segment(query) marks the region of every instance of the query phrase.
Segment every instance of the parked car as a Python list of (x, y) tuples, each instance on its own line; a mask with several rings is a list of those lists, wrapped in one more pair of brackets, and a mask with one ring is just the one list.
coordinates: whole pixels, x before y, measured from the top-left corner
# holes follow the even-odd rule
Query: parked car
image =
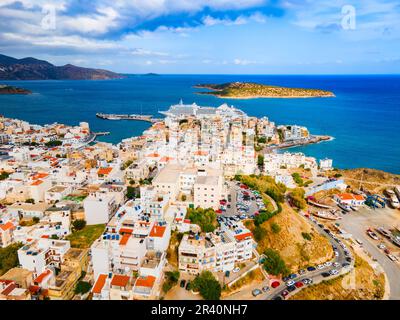
[(276, 296), (272, 299), (275, 300), (283, 300), (282, 296), (278, 295), (279, 296)]
[(290, 285), (292, 286), (287, 287), (287, 290), (290, 292), (292, 292), (296, 290), (296, 286), (294, 285)]
[(225, 273), (225, 277), (229, 277), (230, 275), (230, 271), (226, 271)]
[(316, 270), (316, 268), (312, 266), (308, 266), (310, 267), (307, 267), (307, 269), (310, 273), (311, 272)]
[(233, 273), (237, 273), (241, 270), (239, 269), (241, 268), (237, 267), (233, 269)]
[(319, 265), (317, 265), (317, 269), (320, 270), (326, 267), (324, 266), (326, 265), (321, 264)]
[(291, 279), (293, 279), (297, 278), (298, 275), (296, 274), (290, 274), (289, 277)]
[(393, 256), (395, 255), (389, 254), (387, 255), (390, 260), (393, 261), (397, 261), (398, 260), (397, 257)]
[(181, 280), (180, 283), (180, 287), (183, 288), (185, 287), (186, 281), (187, 280)]
[(285, 298), (289, 293), (287, 290), (285, 290), (281, 293), (282, 297), (284, 297)]
[(338, 270), (334, 269), (329, 272), (331, 275), (336, 275), (340, 272)]
[(328, 272), (323, 272), (321, 275), (325, 278), (330, 276), (330, 273)]
[(262, 289), (263, 292), (265, 292), (269, 291), (270, 288), (268, 286), (264, 286)]
[(188, 281), (185, 287), (186, 290), (190, 290), (191, 288), (191, 283), (192, 282)]
[(300, 281), (299, 281), (295, 283), (295, 287), (298, 288), (300, 288), (304, 286), (304, 283)]
[(287, 287), (292, 286), (295, 284), (295, 281), (291, 280), (290, 279), (287, 283), (286, 281), (286, 285)]
[(271, 286), (272, 288), (276, 288), (280, 286), (280, 282), (279, 281), (276, 281), (272, 282)]
[(297, 272), (301, 275), (302, 275), (306, 273), (306, 270), (302, 269)]

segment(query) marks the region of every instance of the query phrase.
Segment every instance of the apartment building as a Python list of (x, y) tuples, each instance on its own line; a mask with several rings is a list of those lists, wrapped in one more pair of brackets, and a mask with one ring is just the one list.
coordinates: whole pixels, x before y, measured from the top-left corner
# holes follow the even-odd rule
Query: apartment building
[(85, 219), (88, 225), (104, 224), (108, 222), (118, 209), (118, 204), (113, 194), (104, 192), (94, 192), (84, 199), (83, 204), (85, 215)]
[(20, 265), (25, 269), (32, 271), (34, 275), (38, 275), (43, 272), (48, 268), (60, 268), (65, 254), (70, 248), (70, 242), (65, 240), (56, 240), (43, 238), (30, 241), (18, 250), (18, 257)]

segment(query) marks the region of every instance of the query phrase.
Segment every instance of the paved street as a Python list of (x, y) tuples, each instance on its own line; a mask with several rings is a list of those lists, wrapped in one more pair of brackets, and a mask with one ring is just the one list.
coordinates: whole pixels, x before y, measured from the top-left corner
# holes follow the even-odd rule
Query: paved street
[[(304, 217), (309, 223), (313, 224), (317, 231), (327, 237), (332, 246), (336, 247), (339, 254), (338, 256), (331, 260), (332, 266), (326, 267), (322, 269), (309, 272), (307, 271), (305, 274), (297, 276), (294, 280), (295, 282), (300, 281), (307, 278), (311, 278), (313, 280), (313, 284), (315, 284), (328, 279), (334, 278), (342, 274), (349, 272), (353, 268), (354, 260), (352, 259), (350, 266), (342, 269), (342, 264), (347, 262), (345, 253), (343, 248), (339, 244), (331, 235), (326, 233), (319, 225)], [(234, 294), (233, 294), (226, 298), (228, 300), (239, 300), (243, 299), (268, 300), (272, 299), (277, 296), (281, 295), (287, 288), (285, 283), (280, 280), (277, 280), (281, 282), (280, 286), (274, 289), (272, 288), (268, 291), (261, 294), (255, 297), (251, 294), (254, 289), (259, 289), (261, 290), (263, 286), (269, 286), (275, 280), (271, 279), (272, 280), (266, 279), (263, 283), (256, 286), (247, 287)], [(339, 274), (325, 278), (322, 275), (322, 273), (327, 272), (334, 269), (339, 270)], [(333, 266), (333, 262), (338, 262), (340, 265), (340, 269)], [(302, 289), (297, 289), (291, 293), (285, 298), (287, 298)]]

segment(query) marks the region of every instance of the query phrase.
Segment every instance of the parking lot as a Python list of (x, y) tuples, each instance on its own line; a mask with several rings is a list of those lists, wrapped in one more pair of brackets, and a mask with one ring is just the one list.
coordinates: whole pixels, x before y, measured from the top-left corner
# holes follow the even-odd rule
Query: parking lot
[(216, 211), (222, 216), (226, 217), (230, 217), (237, 216), (243, 219), (250, 217), (254, 217), (261, 210), (265, 209), (265, 207), (261, 197), (256, 191), (251, 190), (245, 186), (239, 183), (233, 181), (229, 181), (228, 184), (229, 191), (228, 198), (225, 203), (224, 201), (220, 203), (221, 205), (220, 211)]
[[(400, 224), (400, 211), (386, 207), (386, 208), (373, 210), (364, 206), (357, 211), (345, 215), (339, 222), (342, 229), (351, 234), (353, 239), (361, 242), (364, 249), (382, 266), (389, 280), (390, 290), (390, 299), (400, 299), (400, 283), (398, 280), (400, 276), (400, 248), (396, 246), (389, 240), (380, 234), (377, 230), (379, 227), (383, 227), (387, 230), (392, 229)], [(368, 236), (366, 231), (369, 229), (374, 230), (379, 239), (375, 240)], [(385, 249), (389, 250), (390, 254), (394, 255), (399, 261), (392, 261), (388, 256), (388, 254)]]

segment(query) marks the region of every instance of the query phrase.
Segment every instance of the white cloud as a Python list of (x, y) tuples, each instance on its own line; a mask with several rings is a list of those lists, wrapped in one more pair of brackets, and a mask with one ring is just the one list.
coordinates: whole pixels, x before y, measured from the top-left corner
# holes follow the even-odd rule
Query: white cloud
[(234, 59), (233, 63), (236, 65), (243, 65), (243, 66), (251, 64), (256, 64), (257, 62), (255, 61), (243, 59), (239, 59), (238, 58)]

